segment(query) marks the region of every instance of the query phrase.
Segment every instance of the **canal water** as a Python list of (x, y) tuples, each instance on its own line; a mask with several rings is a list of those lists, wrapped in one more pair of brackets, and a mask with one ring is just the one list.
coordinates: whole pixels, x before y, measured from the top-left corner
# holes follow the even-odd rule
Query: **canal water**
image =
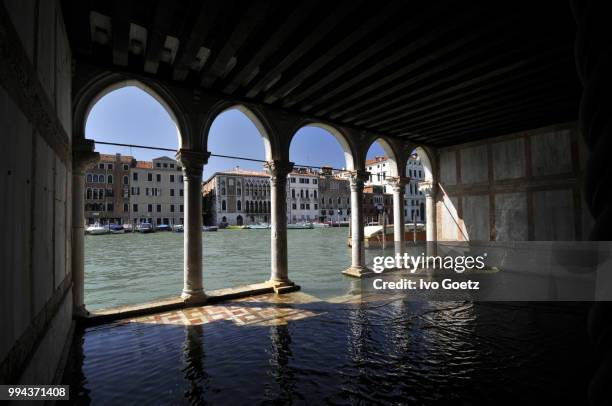
[[(85, 301), (88, 309), (93, 310), (121, 305), (134, 304), (179, 295), (183, 284), (183, 233), (159, 232), (151, 234), (127, 233), (129, 234), (85, 236)], [(347, 245), (348, 228), (324, 228), (304, 230), (288, 230), (288, 249), (290, 278), (316, 296), (326, 298), (346, 293), (355, 282), (340, 273), (350, 265), (350, 249)], [(219, 230), (219, 232), (203, 232), (203, 265), (204, 287), (206, 291), (262, 282), (270, 278), (270, 230)]]
[[(197, 325), (149, 324), (141, 322), (123, 322), (77, 329), (63, 382), (71, 386), (71, 403), (88, 405), (131, 404), (419, 404), (493, 405), (500, 404), (585, 404), (588, 383), (594, 369), (592, 349), (586, 331), (589, 303), (495, 303), (456, 301), (414, 301), (390, 297), (376, 297), (355, 302), (340, 302), (333, 299), (356, 289), (355, 281), (340, 274), (350, 263), (350, 253), (346, 244), (347, 228), (288, 230), (290, 277), (303, 287), (303, 294), (316, 297), (312, 302), (263, 303), (249, 297), (239, 305), (262, 313), (291, 311), (304, 312), (310, 316), (280, 324), (248, 323), (242, 326), (226, 319)], [(90, 309), (133, 303), (176, 295), (182, 287), (182, 234), (170, 233), (86, 236), (86, 299)], [(207, 290), (259, 282), (269, 277), (269, 230), (221, 230), (215, 233), (204, 233), (204, 282)], [(366, 257), (381, 253), (368, 251)]]

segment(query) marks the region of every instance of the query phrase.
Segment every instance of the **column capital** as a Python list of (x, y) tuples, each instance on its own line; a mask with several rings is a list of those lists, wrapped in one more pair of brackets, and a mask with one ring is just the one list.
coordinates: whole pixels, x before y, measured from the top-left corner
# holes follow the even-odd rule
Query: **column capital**
[(93, 140), (87, 139), (75, 139), (72, 145), (72, 164), (73, 172), (82, 172), (89, 166), (99, 161), (100, 157), (98, 152), (95, 152), (95, 144)]
[(287, 160), (273, 160), (264, 162), (264, 166), (271, 176), (272, 180), (275, 180), (280, 178), (285, 179), (294, 168), (294, 163)]
[(402, 192), (406, 185), (410, 182), (410, 178), (402, 176), (397, 176), (399, 177), (390, 177), (386, 179), (388, 185), (392, 187), (393, 191), (398, 192)]
[(192, 177), (202, 176), (202, 172), (203, 166), (207, 163), (210, 156), (210, 152), (205, 152), (186, 149), (179, 149), (176, 154), (176, 159), (182, 164), (184, 174), (187, 178)]
[(424, 181), (418, 183), (419, 190), (423, 192), (423, 194), (427, 197), (433, 197), (434, 193), (435, 193), (436, 187), (433, 182), (429, 181)]
[(367, 170), (354, 170), (348, 172), (350, 185), (352, 189), (355, 188), (362, 190), (364, 186), (365, 182), (367, 182), (369, 178), (370, 174)]

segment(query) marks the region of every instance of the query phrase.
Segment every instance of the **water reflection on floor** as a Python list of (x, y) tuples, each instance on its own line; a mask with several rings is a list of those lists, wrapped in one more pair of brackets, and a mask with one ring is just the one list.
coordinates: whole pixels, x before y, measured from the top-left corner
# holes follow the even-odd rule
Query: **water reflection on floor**
[(306, 293), (298, 292), (282, 296), (267, 295), (178, 312), (167, 313), (104, 326), (92, 327), (78, 333), (65, 381), (72, 385), (70, 394), (82, 404), (195, 404), (328, 403), (337, 404), (388, 403), (434, 404), (439, 402), (458, 404), (536, 403), (540, 400), (583, 403), (591, 367), (585, 327), (587, 305), (564, 303), (513, 304), (456, 302), (414, 302), (391, 296), (366, 298), (345, 296), (323, 301)]

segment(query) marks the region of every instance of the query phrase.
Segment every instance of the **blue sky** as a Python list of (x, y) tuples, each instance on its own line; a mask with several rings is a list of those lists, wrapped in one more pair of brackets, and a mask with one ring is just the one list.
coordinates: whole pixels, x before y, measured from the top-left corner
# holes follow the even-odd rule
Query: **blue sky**
[[(94, 140), (178, 149), (178, 139), (174, 123), (164, 108), (154, 99), (143, 91), (135, 87), (126, 87), (110, 93), (104, 97), (92, 108), (86, 124), (86, 137)], [(236, 110), (231, 110), (219, 115), (211, 127), (208, 149), (212, 153), (260, 159), (265, 159), (264, 144), (259, 132), (250, 120), (242, 113)], [(290, 147), (290, 159), (297, 164), (318, 166), (329, 165), (336, 168), (342, 168), (346, 166), (342, 149), (334, 137), (326, 131), (319, 128), (308, 127), (300, 129), (294, 138)], [(204, 170), (204, 180), (215, 172), (239, 166), (245, 169), (262, 170), (262, 164), (248, 161), (211, 157)], [(133, 148), (98, 145), (95, 150), (102, 153), (119, 153), (133, 156), (139, 160), (148, 160), (163, 155), (174, 157), (172, 152), (146, 150)], [(379, 144), (375, 143), (368, 152), (368, 157), (385, 154)]]

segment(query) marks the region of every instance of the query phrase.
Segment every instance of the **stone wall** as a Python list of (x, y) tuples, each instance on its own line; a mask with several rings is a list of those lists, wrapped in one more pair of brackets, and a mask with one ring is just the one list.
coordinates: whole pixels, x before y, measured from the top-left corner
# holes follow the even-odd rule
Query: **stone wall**
[(52, 383), (72, 331), (71, 258), (71, 57), (59, 1), (7, 0), (0, 2), (0, 42), (3, 42), (0, 67), (0, 116), (3, 157), (0, 161), (0, 213), (0, 241), (0, 372), (0, 383)]
[(440, 192), (437, 198), (437, 235), (439, 241), (569, 241), (586, 239), (592, 221), (583, 202), (581, 180), (585, 162), (582, 141), (575, 122), (546, 127), (485, 140), (440, 149), (437, 154)]

